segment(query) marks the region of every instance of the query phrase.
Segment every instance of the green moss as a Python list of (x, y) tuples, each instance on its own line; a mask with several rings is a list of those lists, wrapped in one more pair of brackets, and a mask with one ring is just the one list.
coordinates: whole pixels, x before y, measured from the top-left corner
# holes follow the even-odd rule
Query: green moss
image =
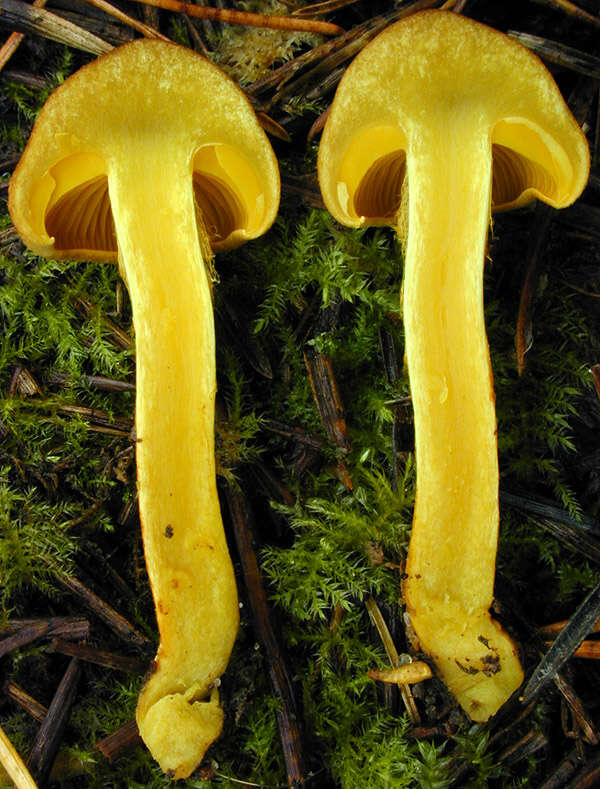
[[(238, 480), (256, 511), (260, 562), (299, 705), (308, 771), (314, 786), (371, 789), (387, 787), (447, 787), (459, 776), (465, 787), (540, 785), (541, 763), (530, 759), (509, 767), (497, 763), (504, 744), (443, 707), (450, 702), (434, 680), (415, 692), (425, 725), (436, 725), (442, 712), (449, 732), (419, 741), (398, 704), (388, 705), (366, 671), (388, 663), (380, 638), (370, 624), (364, 601), (376, 597), (393, 629), (398, 651), (407, 651), (400, 595), (401, 570), (409, 539), (415, 481), (400, 305), (401, 252), (390, 230), (342, 230), (324, 211), (303, 207), (285, 192), (279, 219), (266, 237), (216, 259), (221, 282), (215, 288), (219, 384), (217, 446), (220, 474)], [(115, 266), (37, 260), (15, 244), (0, 262), (0, 391), (0, 561), (2, 616), (83, 615), (82, 606), (56, 585), (56, 571), (79, 574), (98, 549), (131, 587), (131, 598), (92, 579), (91, 584), (144, 632), (156, 635), (151, 597), (144, 571), (138, 523), (121, 518), (123, 505), (135, 497), (132, 434), (96, 432), (90, 420), (66, 414), (64, 406), (81, 406), (108, 414), (108, 427), (133, 419), (135, 393), (99, 391), (85, 377), (94, 374), (133, 383), (134, 364), (129, 306), (119, 307), (119, 277)], [(584, 296), (564, 281), (577, 281), (566, 246), (550, 248), (561, 264), (541, 279), (527, 373), (519, 380), (514, 357), (514, 326), (519, 287), (517, 252), (507, 275), (495, 263), (486, 269), (487, 319), (497, 399), (502, 488), (547, 499), (574, 516), (597, 516), (597, 502), (575, 462), (587, 446), (582, 418), (597, 426), (597, 405), (586, 368), (598, 358), (597, 316)], [(242, 628), (221, 690), (228, 718), (223, 737), (212, 747), (203, 773), (181, 784), (187, 787), (235, 787), (245, 781), (269, 788), (286, 784), (276, 720), (277, 709), (242, 589)], [(93, 745), (132, 717), (141, 680), (87, 665), (62, 751), (57, 783), (66, 789), (171, 786), (141, 745), (109, 764)], [(499, 577), (535, 625), (570, 611), (580, 595), (597, 581), (597, 569), (541, 530), (535, 520), (505, 506), (501, 526)], [(333, 446), (319, 417), (304, 360), (306, 350), (329, 356), (341, 396), (350, 449)], [(48, 704), (65, 662), (37, 644), (6, 657), (5, 673)], [(3, 81), (4, 98), (15, 116), (3, 134), (5, 151), (19, 151), (45, 94)], [(26, 756), (37, 726), (7, 704), (2, 709), (1, 724)], [(315, 149), (298, 150), (280, 158), (284, 177), (313, 173)], [(91, 643), (103, 649), (131, 651), (93, 616)], [(233, 28), (213, 43), (216, 57), (238, 69)], [(25, 367), (40, 387), (33, 395), (9, 389), (16, 366)], [(272, 419), (310, 436), (323, 448), (315, 449), (268, 429)], [(380, 342), (382, 330), (396, 347), (396, 374), (386, 376)], [(253, 483), (266, 469), (283, 488), (285, 503)], [(52, 49), (53, 83), (74, 67), (61, 49)], [(539, 704), (535, 725), (552, 732), (553, 700)], [(519, 231), (519, 221), (497, 221), (499, 240)], [(131, 338), (131, 349), (116, 339), (113, 323)], [(279, 43), (275, 60), (285, 59), (301, 39), (288, 51)], [(184, 41), (188, 31), (178, 22), (172, 29)]]

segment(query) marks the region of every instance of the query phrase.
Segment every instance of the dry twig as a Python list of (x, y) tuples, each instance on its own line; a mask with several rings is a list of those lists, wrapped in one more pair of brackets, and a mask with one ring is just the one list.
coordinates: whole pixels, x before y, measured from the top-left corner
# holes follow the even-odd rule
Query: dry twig
[(293, 16), (283, 16), (269, 15), (196, 5), (178, 0), (134, 0), (137, 2), (203, 19), (207, 19), (224, 23), (282, 30), (290, 30), (327, 35), (338, 35), (344, 32), (339, 26), (317, 20), (300, 19)]

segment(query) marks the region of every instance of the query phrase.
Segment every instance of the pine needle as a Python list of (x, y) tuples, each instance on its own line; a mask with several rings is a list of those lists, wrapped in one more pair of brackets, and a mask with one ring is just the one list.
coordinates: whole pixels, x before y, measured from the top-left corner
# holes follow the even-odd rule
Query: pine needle
[(14, 783), (16, 789), (37, 789), (37, 786), (20, 756), (5, 733), (0, 727), (0, 762)]

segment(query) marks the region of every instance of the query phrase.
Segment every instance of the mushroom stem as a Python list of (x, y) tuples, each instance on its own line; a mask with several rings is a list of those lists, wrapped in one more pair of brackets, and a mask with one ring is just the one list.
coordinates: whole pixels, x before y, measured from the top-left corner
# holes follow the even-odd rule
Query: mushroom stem
[(214, 448), (215, 348), (210, 284), (201, 250), (209, 248), (206, 230), (197, 224), (191, 180), (191, 155), (168, 154), (154, 139), (147, 143), (148, 156), (144, 156), (144, 140), (137, 140), (135, 156), (120, 156), (120, 162), (136, 161), (136, 168), (108, 167), (109, 190), (119, 248), (120, 267), (130, 292), (136, 336), (137, 391), (136, 416), (139, 504), (147, 566), (156, 608), (160, 640), (154, 672), (141, 692), (136, 716), (141, 735), (163, 770), (177, 778), (186, 777), (201, 760), (207, 747), (220, 733), (223, 717), (215, 688), (229, 658), (239, 624), (236, 584), (223, 530), (216, 487)]
[(523, 681), (515, 645), (488, 613), (492, 602), (498, 530), (498, 467), (493, 386), (483, 309), (483, 265), (491, 206), (492, 155), (489, 131), (464, 116), (443, 118), (426, 132), (410, 135), (407, 163), (409, 198), (408, 236), (406, 244), (403, 303), (407, 358), (414, 411), (417, 468), (417, 496), (403, 592), (413, 625), (424, 652), (431, 656), (449, 689), (474, 720), (487, 720)]

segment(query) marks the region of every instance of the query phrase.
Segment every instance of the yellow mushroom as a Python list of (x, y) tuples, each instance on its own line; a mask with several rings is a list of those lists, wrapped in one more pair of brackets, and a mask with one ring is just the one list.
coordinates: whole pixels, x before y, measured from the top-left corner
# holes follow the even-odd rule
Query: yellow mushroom
[(388, 27), (350, 65), (340, 84), (325, 127), (319, 153), (319, 180), (325, 204), (336, 219), (349, 226), (392, 225), (404, 241), (403, 311), (407, 362), (414, 410), (417, 475), (416, 503), (403, 592), (410, 617), (423, 651), (431, 657), (442, 679), (471, 718), (481, 722), (490, 717), (521, 684), (523, 676), (515, 644), (491, 617), (498, 527), (498, 467), (493, 385), (483, 312), (483, 268), (490, 211), (520, 206), (537, 197), (558, 209), (575, 201), (588, 181), (589, 153), (585, 138), (540, 59), (498, 31), (449, 12), (427, 10)]
[(136, 420), (139, 505), (148, 571), (155, 602), (160, 641), (153, 672), (141, 693), (136, 714), (141, 735), (163, 770), (176, 778), (188, 776), (201, 761), (208, 746), (220, 733), (224, 719), (217, 688), (238, 631), (238, 605), (236, 584), (224, 534), (216, 489), (214, 441), (215, 356), (210, 274), (211, 249), (228, 249), (265, 232), (275, 217), (279, 199), (279, 173), (273, 152), (245, 96), (219, 68), (184, 47), (141, 39), (115, 50), (78, 71), (53, 93), (42, 110), (10, 184), (9, 210), (21, 238), (36, 253), (47, 257), (118, 262), (131, 297), (136, 343)]

